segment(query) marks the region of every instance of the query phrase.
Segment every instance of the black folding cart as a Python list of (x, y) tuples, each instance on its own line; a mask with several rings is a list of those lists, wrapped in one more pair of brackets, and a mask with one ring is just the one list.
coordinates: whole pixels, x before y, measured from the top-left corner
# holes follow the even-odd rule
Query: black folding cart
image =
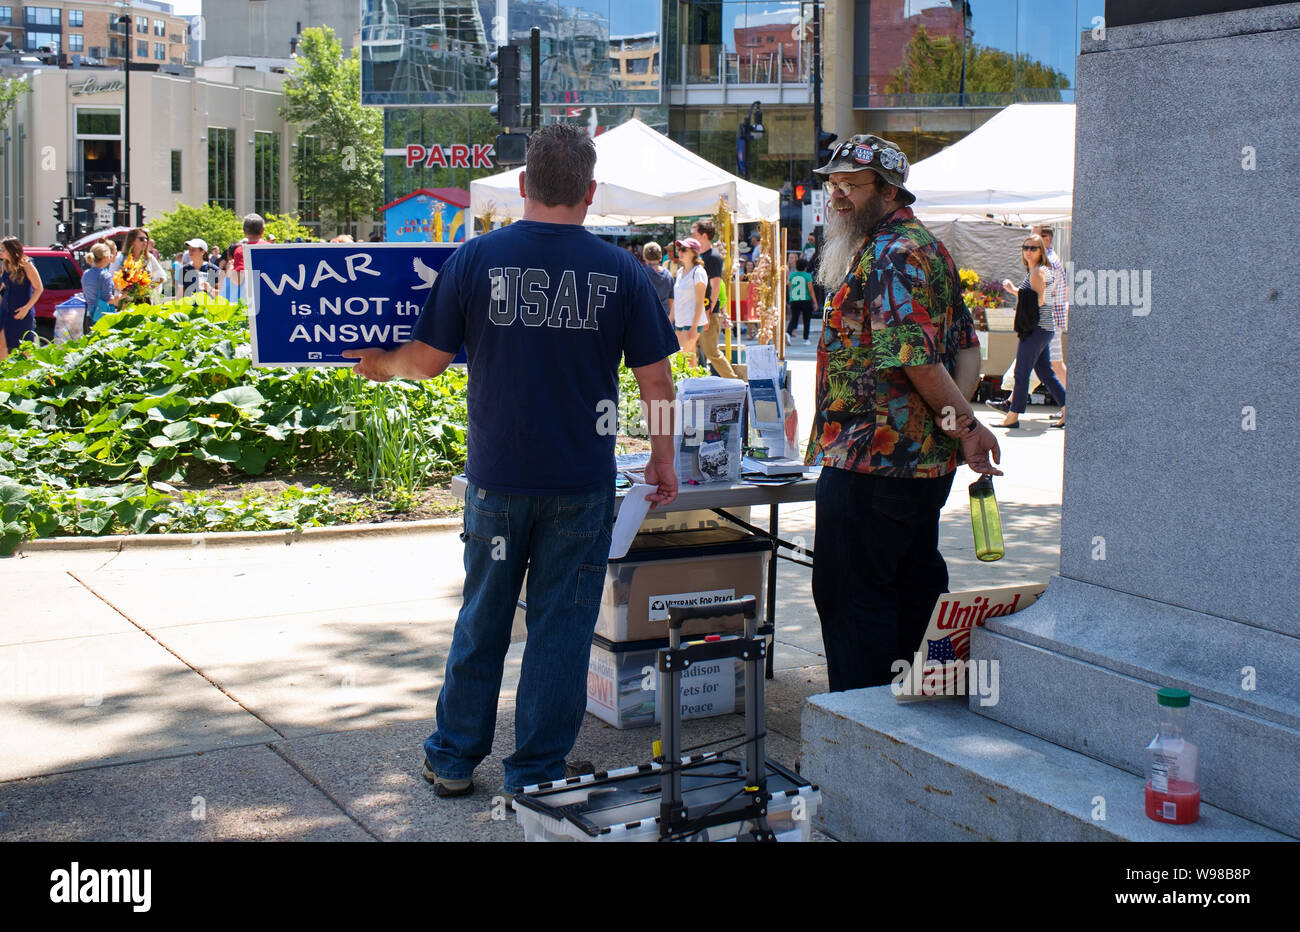
[[(818, 788), (765, 756), (764, 667), (769, 629), (758, 627), (755, 597), (748, 597), (706, 606), (669, 608), (669, 647), (658, 652), (658, 681), (662, 713), (661, 754), (648, 764), (527, 787), (515, 796), (517, 816), (529, 841), (806, 841), (820, 796)], [(682, 757), (680, 687), (682, 674), (693, 665), (719, 659), (741, 661), (744, 665), (745, 731), (734, 744), (711, 752)], [(685, 621), (743, 614), (744, 634), (714, 635), (681, 643), (681, 626)], [(722, 756), (732, 750), (741, 751), (733, 758)]]

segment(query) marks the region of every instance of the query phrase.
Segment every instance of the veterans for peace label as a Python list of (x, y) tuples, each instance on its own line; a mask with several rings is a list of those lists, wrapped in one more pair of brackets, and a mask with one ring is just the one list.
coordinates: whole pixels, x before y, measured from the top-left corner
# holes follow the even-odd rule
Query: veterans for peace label
[(434, 287), (439, 271), (458, 245), (439, 243), (311, 243), (307, 244), (260, 244), (245, 247), (253, 363), (258, 366), (351, 365), (356, 361), (342, 357), (343, 350), (375, 347), (391, 349), (411, 340), (415, 324)]

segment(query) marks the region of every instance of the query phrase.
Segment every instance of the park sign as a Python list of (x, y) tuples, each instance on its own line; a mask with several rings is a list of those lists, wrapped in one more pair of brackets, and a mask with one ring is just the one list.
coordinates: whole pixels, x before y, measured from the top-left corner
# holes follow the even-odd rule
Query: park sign
[(344, 350), (377, 347), (390, 349), (412, 340), (414, 326), (428, 299), (439, 271), (457, 247), (453, 244), (415, 243), (309, 243), (245, 245), (253, 364), (257, 366), (324, 366), (353, 365), (355, 360), (343, 358)]

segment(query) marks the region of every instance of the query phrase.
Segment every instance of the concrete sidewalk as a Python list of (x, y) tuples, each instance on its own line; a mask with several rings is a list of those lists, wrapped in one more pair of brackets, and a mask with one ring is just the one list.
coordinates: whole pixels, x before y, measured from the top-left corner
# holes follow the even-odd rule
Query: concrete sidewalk
[[(465, 799), (439, 800), (419, 775), (423, 740), (429, 732), (463, 582), (460, 540), (453, 529), (368, 537), (245, 544), (175, 548), (40, 552), (0, 561), (6, 594), (0, 644), (0, 840), (521, 840), (522, 829), (492, 806), (513, 741), (513, 707), (524, 632), (517, 627), (507, 663), (494, 753), (475, 775), (480, 791)], [(997, 483), (1009, 555), (1000, 563), (982, 564), (974, 558), (964, 486), (974, 476), (963, 468), (941, 524), (952, 589), (1045, 580), (1058, 569), (1060, 482), (1064, 432), (1045, 430), (1047, 412), (1032, 408), (1026, 428), (1003, 440), (1005, 477)], [(766, 684), (770, 756), (792, 766), (798, 754), (802, 700), (826, 689), (824, 658), (807, 568), (780, 561), (774, 679)], [(573, 755), (607, 769), (647, 761), (658, 729), (618, 731), (588, 715)], [(739, 733), (740, 715), (685, 723), (687, 746)], [(813, 505), (782, 508), (780, 533), (813, 544)], [(987, 423), (1000, 416), (978, 405)]]

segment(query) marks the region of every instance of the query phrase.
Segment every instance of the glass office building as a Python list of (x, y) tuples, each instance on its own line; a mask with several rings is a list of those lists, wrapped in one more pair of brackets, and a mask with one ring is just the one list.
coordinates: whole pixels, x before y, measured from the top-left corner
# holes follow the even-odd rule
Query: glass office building
[[(806, 0), (670, 0), (634, 5), (598, 0), (568, 0), (568, 6), (588, 8), (610, 18), (601, 73), (620, 93), (593, 96), (573, 91), (565, 106), (555, 106), (543, 73), (543, 120), (582, 123), (598, 133), (634, 115), (720, 167), (738, 172), (741, 126), (759, 104), (764, 132), (750, 138), (746, 173), (754, 181), (777, 190), (810, 179), (814, 161), (812, 1)], [(869, 131), (898, 142), (915, 162), (960, 139), (1009, 104), (1020, 102), (1073, 102), (1080, 35), (1099, 25), (1105, 0), (824, 0), (822, 35), (823, 128), (841, 137)], [(436, 107), (389, 107), (386, 121), (387, 201), (419, 186), (467, 186), (469, 179), (498, 169), (407, 165), (398, 159), (406, 144), (490, 143), (497, 129), (484, 108)], [(508, 4), (512, 19), (551, 9), (554, 4), (532, 1)], [(367, 0), (369, 12), (382, 17), (396, 0)], [(426, 0), (401, 0), (410, 8), (435, 6)], [(660, 24), (658, 32), (644, 18), (656, 9)], [(487, 7), (483, 0), (462, 0), (460, 7)], [(439, 0), (438, 9), (450, 9), (450, 0)]]
[(1074, 102), (1075, 66), (1082, 34), (1101, 26), (1105, 0), (852, 0), (852, 106), (856, 131), (875, 133), (898, 142), (915, 161), (933, 154), (982, 124), (1002, 107), (1021, 102)]

